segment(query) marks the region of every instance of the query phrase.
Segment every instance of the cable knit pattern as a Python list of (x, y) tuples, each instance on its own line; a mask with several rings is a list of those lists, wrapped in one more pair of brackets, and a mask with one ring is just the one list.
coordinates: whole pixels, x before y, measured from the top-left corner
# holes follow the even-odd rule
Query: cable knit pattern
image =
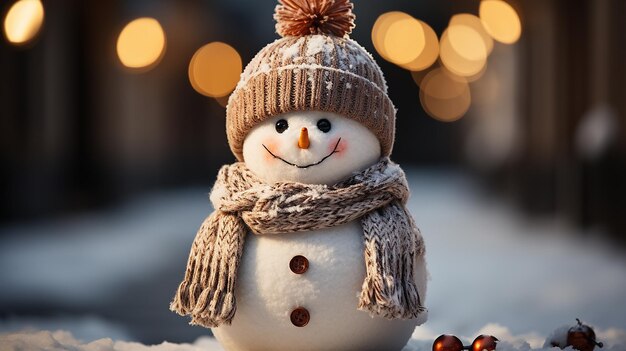
[(184, 279), (178, 289), (169, 308), (182, 315), (191, 315), (193, 324), (211, 327), (230, 323), (236, 312), (235, 287), (238, 267), (241, 260), (246, 232), (263, 235), (304, 231), (328, 228), (360, 219), (364, 234), (366, 275), (359, 298), (358, 308), (388, 319), (413, 319), (424, 311), (414, 279), (414, 260), (425, 253), (421, 235), (405, 206), (409, 193), (406, 177), (400, 167), (385, 157), (374, 165), (333, 186), (289, 182), (270, 184), (263, 183), (241, 162), (222, 167), (210, 197), (215, 210), (202, 224), (192, 246)]

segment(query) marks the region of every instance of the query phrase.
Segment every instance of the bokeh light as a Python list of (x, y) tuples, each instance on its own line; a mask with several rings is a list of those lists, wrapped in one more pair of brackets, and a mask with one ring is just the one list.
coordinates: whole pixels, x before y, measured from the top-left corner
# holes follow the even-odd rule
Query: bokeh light
[(451, 47), (459, 56), (466, 60), (473, 61), (484, 61), (487, 57), (487, 47), (478, 32), (474, 28), (463, 25), (450, 25), (447, 31), (448, 40)]
[(408, 17), (392, 22), (389, 26), (385, 34), (383, 45), (385, 51), (389, 57), (390, 61), (399, 65), (406, 64), (415, 60), (422, 52), (425, 46), (425, 38), (424, 31), (420, 23), (412, 17)]
[(506, 44), (510, 44), (514, 43), (520, 38), (522, 29), (520, 19), (514, 8), (504, 1), (500, 0), (484, 0), (480, 3), (479, 10), (479, 16), (486, 30), (493, 39)]
[(488, 55), (492, 52), (494, 43), (492, 38), (485, 29), (481, 19), (476, 16), (472, 14), (467, 13), (455, 14), (457, 15), (452, 16), (449, 22), (449, 27), (466, 26), (472, 28), (482, 39), (486, 49)]
[(436, 68), (426, 74), (423, 79), (419, 82), (420, 88), (420, 101), (425, 111), (432, 117), (440, 121), (449, 122), (455, 121), (461, 118), (468, 110), (471, 104), (471, 96), (468, 82), (463, 78), (450, 74), (441, 68)]
[(160, 60), (165, 52), (166, 40), (165, 34), (161, 26), (157, 20), (153, 18), (144, 17), (133, 20), (124, 27), (119, 36), (117, 42), (117, 50), (118, 56), (123, 65), (130, 68), (141, 69), (149, 69), (154, 67)]
[(435, 32), (427, 23), (418, 20), (418, 21), (422, 27), (424, 34), (424, 48), (420, 54), (412, 61), (406, 64), (400, 66), (411, 71), (419, 71), (424, 70), (431, 66), (437, 59), (439, 55), (439, 41)]
[(373, 26), (371, 35), (373, 44), (376, 50), (384, 59), (389, 61), (389, 57), (385, 50), (384, 43), (386, 34), (390, 25), (399, 20), (405, 18), (411, 18), (411, 16), (405, 13), (397, 11), (392, 11), (383, 14), (378, 17)]
[(25, 44), (33, 39), (39, 31), (43, 23), (44, 17), (44, 9), (42, 3), (38, 0), (20, 0), (13, 4), (7, 13), (4, 22), (4, 33), (7, 40), (11, 43), (17, 45)]
[(377, 51), (382, 57), (388, 61), (398, 65), (402, 65), (407, 64), (415, 60), (421, 55), (425, 48), (425, 33), (422, 24), (417, 20), (404, 12), (392, 11), (379, 16), (372, 29), (372, 41)]
[(220, 42), (212, 42), (198, 49), (193, 56), (189, 66), (189, 79), (194, 89), (201, 94), (207, 96), (216, 98), (228, 95), (235, 87), (239, 79), (242, 69), (242, 60), (239, 54), (234, 48), (227, 44)]
[(421, 86), (421, 83), (424, 78), (429, 71), (427, 70), (422, 70), (420, 71), (412, 71), (410, 72), (413, 80), (414, 82), (417, 86)]
[[(485, 64), (480, 71), (476, 73), (471, 75), (463, 76), (464, 79), (468, 82), (474, 82), (482, 78), (486, 72), (489, 65)], [(444, 69), (450, 73), (448, 74), (454, 74), (454, 73), (450, 71), (444, 66)]]
[(465, 25), (455, 25), (447, 28), (441, 36), (440, 45), (440, 53), (441, 61), (446, 68), (451, 72), (459, 76), (468, 77), (477, 75), (484, 69), (487, 62), (487, 48), (480, 35), (477, 31), (470, 27)]

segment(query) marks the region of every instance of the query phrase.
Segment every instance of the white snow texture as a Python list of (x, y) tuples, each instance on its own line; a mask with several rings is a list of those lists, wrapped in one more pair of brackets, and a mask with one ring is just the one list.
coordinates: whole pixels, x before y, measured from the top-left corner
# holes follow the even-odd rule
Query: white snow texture
[(199, 351), (222, 350), (215, 339), (208, 337), (199, 338), (194, 344), (177, 344), (165, 342), (158, 345), (149, 346), (134, 342), (116, 341), (109, 338), (104, 338), (89, 342), (83, 342), (75, 338), (70, 332), (64, 331), (26, 331), (24, 332), (0, 335), (0, 351), (19, 351), (23, 350), (34, 351), (64, 351), (68, 350), (75, 351), (143, 351), (147, 350), (154, 351)]
[[(68, 331), (24, 331), (10, 334), (0, 334), (0, 351), (16, 351), (20, 350), (39, 351), (59, 351), (63, 350), (82, 351), (219, 351), (224, 350), (215, 339), (208, 337), (201, 337), (192, 344), (177, 344), (165, 342), (157, 345), (145, 345), (135, 342), (115, 341), (109, 338), (105, 338), (89, 342), (78, 340)], [(513, 336), (506, 327), (495, 324), (488, 324), (475, 333), (478, 334), (496, 334), (500, 340), (497, 347), (497, 351), (556, 351), (561, 349), (555, 347), (543, 346), (534, 348), (529, 342), (538, 343), (539, 336), (534, 334)], [(626, 331), (609, 328), (608, 330), (596, 330), (597, 338), (605, 343), (605, 348), (595, 350), (609, 351), (621, 351), (626, 350)], [(421, 327), (417, 329), (412, 338), (402, 351), (430, 351), (432, 347), (432, 342), (438, 336)], [(552, 332), (545, 341), (546, 346), (552, 340), (565, 340), (568, 326), (563, 326)], [(460, 337), (467, 344), (471, 343), (472, 338)], [(565, 351), (572, 351), (572, 347), (566, 347)]]

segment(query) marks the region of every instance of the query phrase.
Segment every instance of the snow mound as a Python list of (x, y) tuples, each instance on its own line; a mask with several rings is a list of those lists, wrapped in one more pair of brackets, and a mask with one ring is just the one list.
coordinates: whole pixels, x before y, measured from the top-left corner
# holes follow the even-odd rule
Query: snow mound
[[(474, 338), (479, 335), (483, 334), (496, 336), (500, 341), (498, 342), (497, 351), (558, 351), (562, 349), (550, 346), (551, 341), (556, 341), (565, 346), (568, 331), (571, 326), (563, 326), (556, 329), (546, 338), (534, 332), (520, 335), (513, 335), (507, 327), (494, 323), (489, 323), (474, 333), (472, 337), (458, 335), (465, 345), (470, 345)], [(595, 329), (596, 333), (597, 339), (605, 344), (605, 348), (595, 348), (596, 351), (626, 351), (626, 331), (614, 328), (603, 330)], [(432, 351), (432, 342), (441, 334), (433, 332), (426, 327), (422, 326), (415, 330), (411, 339), (402, 351)], [(574, 351), (571, 347), (567, 347), (562, 350), (569, 351)]]
[(547, 337), (543, 346), (544, 348), (548, 348), (552, 345), (558, 345), (559, 347), (567, 345), (567, 336), (568, 332), (571, 327), (570, 325), (564, 325), (554, 330), (554, 331)]
[(194, 351), (223, 350), (215, 339), (208, 337), (201, 337), (192, 344), (177, 344), (165, 342), (157, 345), (144, 345), (140, 343), (121, 341), (115, 341), (109, 338), (105, 338), (86, 343), (76, 339), (70, 332), (64, 331), (39, 331), (35, 332), (20, 332), (9, 334), (0, 335), (0, 351), (19, 351), (23, 350), (36, 351), (148, 351)]
[[(109, 338), (104, 338), (89, 342), (78, 341), (70, 332), (58, 330), (60, 331), (25, 331), (6, 334), (0, 334), (0, 351), (16, 351), (20, 350), (39, 351), (186, 351), (222, 351), (223, 349), (215, 339), (210, 337), (201, 337), (192, 344), (185, 343), (177, 344), (166, 342), (156, 345), (145, 345), (137, 342), (115, 341)], [(508, 328), (491, 322), (477, 331), (475, 335), (484, 334), (496, 335), (500, 340), (496, 351), (559, 351), (558, 347), (548, 347), (550, 340), (563, 340), (569, 327), (560, 327), (553, 331), (546, 339), (544, 344), (541, 336), (535, 333), (520, 335), (512, 335)], [(613, 328), (597, 331), (598, 339), (604, 342), (606, 346), (602, 349), (595, 348), (600, 351), (621, 351), (626, 350), (626, 331)], [(438, 336), (427, 328), (421, 327), (416, 329), (411, 339), (402, 351), (432, 351), (432, 341)], [(464, 343), (470, 344), (473, 338), (459, 336)], [(565, 351), (573, 351), (572, 347), (566, 347)]]

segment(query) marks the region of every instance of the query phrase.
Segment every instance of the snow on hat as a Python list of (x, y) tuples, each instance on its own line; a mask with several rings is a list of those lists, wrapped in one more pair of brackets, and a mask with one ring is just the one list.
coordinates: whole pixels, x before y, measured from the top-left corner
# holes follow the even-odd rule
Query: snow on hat
[(278, 114), (296, 111), (321, 111), (332, 112), (354, 120), (367, 127), (380, 141), (382, 156), (389, 156), (393, 145), (395, 129), (395, 107), (387, 95), (387, 87), (382, 71), (369, 52), (348, 36), (354, 26), (353, 4), (348, 0), (280, 0), (275, 10), (276, 31), (282, 37), (261, 49), (244, 70), (240, 80), (230, 97), (227, 107), (226, 128), (230, 148), (239, 161), (243, 160), (243, 142), (248, 133), (255, 125)]

